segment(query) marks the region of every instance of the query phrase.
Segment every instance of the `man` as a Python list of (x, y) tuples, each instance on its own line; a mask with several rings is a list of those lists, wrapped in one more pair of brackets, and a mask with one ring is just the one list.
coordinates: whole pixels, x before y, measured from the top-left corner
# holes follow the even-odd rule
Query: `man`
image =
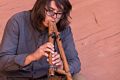
[(6, 25), (2, 41), (0, 47), (0, 64), (1, 62), (0, 69), (1, 73), (5, 78), (7, 80), (47, 80), (49, 65), (48, 60), (48, 56), (47, 52), (53, 53), (52, 54), (52, 62), (57, 68), (62, 69), (63, 69), (63, 65), (62, 61), (60, 57), (59, 51), (56, 43), (54, 46), (52, 43), (48, 42), (48, 27), (49, 22), (55, 22), (60, 33), (61, 38), (66, 57), (69, 65), (71, 75), (72, 74), (73, 75), (80, 71), (80, 60), (79, 60), (77, 51), (76, 51), (70, 26), (69, 25), (70, 23), (68, 19), (70, 16), (70, 12), (72, 8), (71, 4), (70, 4), (69, 0), (37, 0), (32, 10), (28, 11), (24, 11), (16, 14), (10, 18)]

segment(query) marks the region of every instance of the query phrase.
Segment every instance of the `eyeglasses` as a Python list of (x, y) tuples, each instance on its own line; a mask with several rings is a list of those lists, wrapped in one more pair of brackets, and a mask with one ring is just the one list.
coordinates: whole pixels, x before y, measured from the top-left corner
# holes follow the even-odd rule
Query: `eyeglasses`
[(57, 16), (54, 18), (61, 18), (61, 17), (63, 13), (64, 12), (57, 12), (57, 13), (52, 10), (48, 9), (45, 8), (46, 12), (47, 15), (51, 17), (53, 17), (55, 15)]

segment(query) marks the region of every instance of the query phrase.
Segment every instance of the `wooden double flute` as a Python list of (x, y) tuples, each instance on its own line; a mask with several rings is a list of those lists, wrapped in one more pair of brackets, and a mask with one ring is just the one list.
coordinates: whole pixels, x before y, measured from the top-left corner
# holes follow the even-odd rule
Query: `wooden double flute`
[[(49, 76), (54, 76), (56, 71), (57, 73), (62, 74), (66, 76), (67, 80), (72, 80), (72, 78), (69, 67), (65, 54), (64, 50), (62, 46), (62, 42), (60, 36), (60, 32), (59, 34), (56, 24), (57, 23), (49, 22), (48, 33), (49, 31), (49, 42), (53, 43), (54, 45), (54, 41), (56, 41), (60, 54), (61, 60), (62, 58), (63, 65), (63, 69), (64, 70), (55, 68), (53, 64), (52, 63), (52, 53), (47, 54), (50, 56), (48, 56), (49, 58), (49, 62), (50, 66), (49, 71)], [(55, 80), (55, 79), (48, 79), (51, 80)], [(59, 80), (57, 78), (56, 80)]]

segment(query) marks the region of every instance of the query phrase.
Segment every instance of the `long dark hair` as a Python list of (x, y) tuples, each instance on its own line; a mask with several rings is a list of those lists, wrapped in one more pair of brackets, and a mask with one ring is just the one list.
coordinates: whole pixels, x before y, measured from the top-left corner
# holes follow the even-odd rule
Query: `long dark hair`
[[(52, 0), (37, 0), (31, 11), (31, 20), (33, 27), (39, 31), (41, 31), (44, 27), (43, 21), (45, 20), (45, 14), (46, 16), (45, 12), (45, 8), (46, 6), (49, 7), (50, 3)], [(72, 8), (72, 6), (69, 1), (70, 0), (54, 0), (56, 5), (58, 8), (59, 9), (63, 10), (63, 14), (61, 18), (57, 24), (56, 23), (58, 30), (59, 31), (60, 31), (64, 30), (66, 26), (70, 24), (70, 22), (68, 18), (70, 17), (70, 12)]]

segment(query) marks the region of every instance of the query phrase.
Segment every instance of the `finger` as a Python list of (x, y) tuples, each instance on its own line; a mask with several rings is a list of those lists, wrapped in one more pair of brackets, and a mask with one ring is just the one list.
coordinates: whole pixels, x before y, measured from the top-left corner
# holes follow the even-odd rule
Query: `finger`
[(42, 49), (48, 48), (53, 50), (54, 52), (54, 47), (51, 43), (47, 43), (39, 47)]
[(50, 46), (54, 47), (53, 43), (49, 42), (46, 44), (52, 45)]
[(61, 59), (59, 54), (54, 54), (52, 57), (52, 59), (53, 61), (59, 59)]
[(56, 64), (62, 61), (59, 59), (57, 59), (53, 61), (52, 60), (53, 64)]
[(62, 61), (59, 62), (54, 65), (58, 66), (62, 66), (63, 65)]
[(54, 51), (48, 48), (47, 48), (43, 51), (47, 52), (54, 53)]
[(58, 53), (54, 51), (54, 53), (53, 55), (52, 53), (53, 57), (57, 55), (58, 55)]
[(62, 63), (57, 63), (56, 65), (58, 68), (63, 69), (63, 63), (61, 62)]
[(43, 54), (47, 57), (48, 57), (48, 54), (46, 53)]
[(52, 43), (48, 42), (47, 44), (46, 42), (46, 47), (53, 49), (54, 49), (54, 45)]
[(54, 64), (57, 66), (61, 66), (63, 64), (61, 62), (59, 63)]
[[(56, 52), (55, 51), (53, 55), (52, 53), (52, 57), (56, 57), (54, 56), (59, 57), (60, 57), (60, 56), (61, 55)], [(57, 56), (58, 54), (59, 56)]]
[[(55, 60), (52, 59), (52, 62), (54, 65), (61, 62), (61, 60), (62, 59), (58, 58)], [(49, 59), (46, 60), (49, 61)]]

